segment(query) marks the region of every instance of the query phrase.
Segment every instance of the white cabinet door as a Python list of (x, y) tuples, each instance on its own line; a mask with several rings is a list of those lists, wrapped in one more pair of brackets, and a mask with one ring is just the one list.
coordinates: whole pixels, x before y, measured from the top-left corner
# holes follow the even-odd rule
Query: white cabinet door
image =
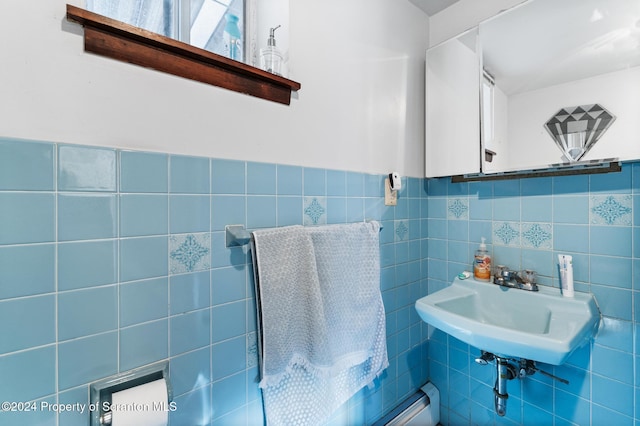
[(426, 177), (448, 176), (480, 172), (480, 153), (481, 149), (480, 138), (480, 62), (477, 45), (477, 30), (472, 30), (456, 38), (443, 43), (428, 50), (426, 62), (426, 122), (425, 171)]

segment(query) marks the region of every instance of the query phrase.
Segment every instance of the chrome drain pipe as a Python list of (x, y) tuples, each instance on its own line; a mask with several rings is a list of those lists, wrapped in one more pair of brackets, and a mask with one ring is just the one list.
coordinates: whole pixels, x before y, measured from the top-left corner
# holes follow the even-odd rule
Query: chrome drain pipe
[[(500, 417), (505, 416), (507, 407), (507, 400), (509, 396), (507, 390), (507, 381), (516, 378), (523, 379), (538, 372), (546, 376), (559, 381), (565, 384), (570, 384), (567, 380), (553, 375), (537, 368), (533, 360), (508, 358), (497, 356), (483, 350), (480, 357), (474, 359), (480, 365), (486, 365), (495, 361), (496, 369), (496, 379), (494, 387), (494, 403), (495, 411)], [(517, 366), (509, 362), (518, 362)]]
[(497, 374), (496, 382), (494, 388), (494, 400), (495, 412), (501, 417), (506, 414), (507, 402), (508, 397), (507, 388), (507, 381), (516, 377), (516, 372), (514, 367), (509, 363), (507, 358), (495, 357), (496, 360)]

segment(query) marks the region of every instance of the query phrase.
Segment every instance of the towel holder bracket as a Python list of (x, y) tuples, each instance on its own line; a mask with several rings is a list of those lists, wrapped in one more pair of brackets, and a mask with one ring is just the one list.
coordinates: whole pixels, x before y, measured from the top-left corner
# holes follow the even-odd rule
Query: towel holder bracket
[(250, 234), (243, 225), (225, 225), (226, 237), (226, 247), (236, 247), (245, 245), (250, 242)]

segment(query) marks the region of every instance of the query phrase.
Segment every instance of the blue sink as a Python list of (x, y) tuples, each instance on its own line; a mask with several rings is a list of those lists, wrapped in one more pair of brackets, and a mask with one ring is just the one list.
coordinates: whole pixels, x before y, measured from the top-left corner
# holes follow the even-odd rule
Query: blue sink
[(536, 292), (504, 287), (471, 279), (461, 280), (456, 278), (450, 286), (417, 300), (416, 309), (422, 320), (470, 345), (502, 357), (517, 357), (557, 365), (564, 363), (571, 353), (594, 337), (598, 329), (601, 317), (593, 294), (576, 292), (574, 298), (563, 297), (558, 289), (542, 286)]

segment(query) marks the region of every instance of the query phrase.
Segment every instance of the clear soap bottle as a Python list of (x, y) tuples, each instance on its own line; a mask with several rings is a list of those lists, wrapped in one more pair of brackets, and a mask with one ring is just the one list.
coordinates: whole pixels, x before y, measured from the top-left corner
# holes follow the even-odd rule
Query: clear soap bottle
[(283, 54), (276, 48), (275, 30), (281, 27), (280, 24), (274, 28), (271, 28), (266, 48), (261, 48), (260, 57), (261, 68), (264, 70), (277, 75), (282, 75), (282, 70)]

